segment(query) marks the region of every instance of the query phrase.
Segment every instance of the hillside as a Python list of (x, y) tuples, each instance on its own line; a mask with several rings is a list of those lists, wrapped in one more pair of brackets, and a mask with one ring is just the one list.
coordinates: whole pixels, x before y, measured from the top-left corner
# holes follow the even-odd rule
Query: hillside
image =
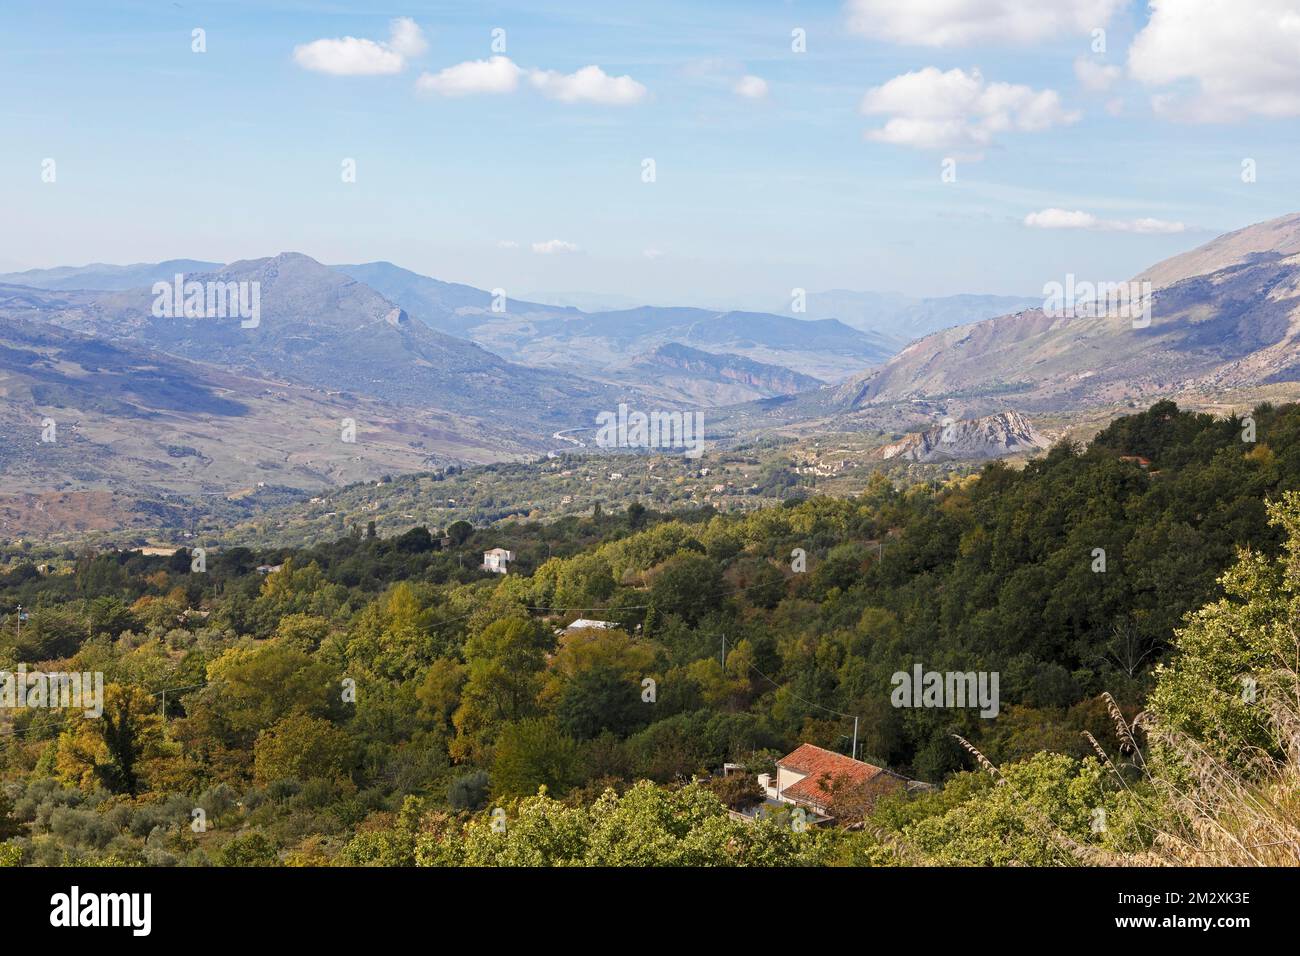
[(61, 267), (0, 274), (0, 284), (15, 285), (55, 291), (94, 290), (126, 290), (147, 287), (158, 281), (172, 281), (176, 273), (205, 273), (221, 269), (220, 263), (189, 259), (175, 259), (154, 263), (140, 263), (125, 265), (94, 263), (80, 267)]
[(647, 391), (654, 391), (678, 402), (688, 402), (705, 407), (738, 403), (758, 398), (790, 394), (821, 387), (824, 382), (783, 367), (754, 361), (739, 355), (706, 351), (673, 342), (661, 345), (612, 370), (619, 380), (635, 384)]
[[(50, 324), (0, 319), (0, 424), (8, 438), (0, 447), (0, 538), (26, 534), (68, 535), (79, 531), (189, 523), (196, 496), (244, 497), (267, 485), (287, 492), (307, 493), (388, 473), (421, 469), (454, 461), (491, 461), (525, 452), (515, 435), (488, 422), (471, 422), (430, 409), (412, 410), (357, 396), (348, 399), (316, 389), (89, 337)], [(346, 417), (356, 422), (356, 442), (343, 443), (341, 423)], [(48, 442), (42, 440), (45, 421), (55, 423)]]
[[(198, 573), (192, 551), (0, 548), (0, 608), (29, 610), (22, 626), (0, 626), (0, 658), (43, 670), (100, 671), (115, 720), (77, 720), (40, 706), (14, 709), (0, 770), (7, 865), (617, 865), (1039, 865), (1198, 863), (1206, 847), (1282, 864), (1291, 853), (1253, 835), (1249, 852), (1222, 833), (1296, 832), (1285, 809), (1296, 793), (1292, 742), (1240, 688), (1240, 670), (1259, 675), (1261, 689), (1294, 687), (1287, 616), (1300, 550), (1300, 407), (1257, 408), (1258, 445), (1240, 441), (1241, 421), (1191, 415), (1166, 402), (1107, 427), (1087, 451), (1064, 446), (1020, 471), (992, 463), (973, 479), (900, 488), (880, 478), (852, 499), (810, 498), (738, 515), (633, 508), (558, 521), (417, 527), (384, 537), (362, 527), (305, 548), (231, 548), (204, 534), (189, 543), (209, 549)], [(866, 764), (919, 784), (863, 799), (853, 788), (831, 787), (821, 826), (796, 828), (781, 807), (747, 819), (765, 800), (753, 781), (798, 748), (844, 760), (853, 741)], [(894, 690), (915, 666), (997, 676), (993, 698), (901, 708)], [(1199, 757), (1191, 779), (1170, 787), (1154, 743), (1165, 738), (1187, 743)], [(491, 547), (512, 552), (506, 576), (479, 567)], [(625, 840), (627, 831), (656, 834), (649, 848)], [(1108, 828), (1091, 826), (1096, 807), (1107, 810)], [(195, 806), (212, 825), (190, 829)], [(566, 627), (594, 614), (605, 626)], [(1236, 798), (1244, 787), (1271, 799)]]
[(1060, 410), (1130, 401), (1143, 402), (1162, 395), (1186, 393), (1210, 395), (1222, 389), (1300, 381), (1300, 216), (1287, 216), (1231, 234), (1143, 272), (1156, 285), (1149, 326), (1138, 327), (1126, 317), (1052, 316), (1037, 308), (939, 332), (919, 340), (881, 366), (817, 398), (823, 413), (852, 411), (903, 401), (960, 398), (967, 402), (967, 414), (986, 414), (1008, 400), (1024, 411)]
[(384, 262), (335, 267), (366, 283), (432, 327), (467, 338), (515, 362), (562, 369), (581, 376), (606, 371), (625, 363), (629, 355), (639, 354), (670, 343), (739, 355), (757, 362), (781, 366), (824, 381), (837, 380), (883, 360), (896, 350), (898, 342), (887, 337), (863, 332), (832, 319), (806, 321), (800, 317), (751, 312), (723, 312), (687, 307), (643, 307), (594, 313), (506, 298), (495, 312), (490, 292), (432, 279)]
[(347, 392), (401, 405), (422, 406), (474, 417), (491, 417), (507, 406), (522, 441), (540, 441), (555, 428), (591, 423), (596, 413), (630, 397), (618, 390), (553, 371), (530, 369), (504, 360), (479, 346), (410, 320), (406, 313), (374, 290), (300, 254), (286, 253), (272, 258), (234, 262), (217, 272), (186, 275), (186, 281), (260, 282), (261, 321), (255, 328), (243, 328), (241, 321), (158, 317), (151, 313), (155, 297), (148, 288), (116, 292), (40, 292), (9, 287), (0, 298), (0, 315), (47, 321), (88, 334), (132, 341), (176, 355), (290, 381), (336, 393), (347, 402)]

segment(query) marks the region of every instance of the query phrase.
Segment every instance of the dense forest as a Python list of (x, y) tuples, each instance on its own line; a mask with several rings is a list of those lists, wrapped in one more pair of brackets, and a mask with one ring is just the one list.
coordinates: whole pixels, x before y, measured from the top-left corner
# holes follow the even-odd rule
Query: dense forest
[[(260, 552), (241, 547), (168, 556), (89, 550), (44, 570), (13, 553), (0, 576), (0, 671), (102, 672), (106, 684), (103, 718), (48, 707), (0, 710), (0, 864), (192, 865), (574, 863), (834, 864), (1095, 862), (1099, 854), (1195, 862), (1187, 853), (1251, 853), (1194, 817), (1210, 813), (1265, 834), (1291, 834), (1270, 859), (1295, 861), (1295, 700), (1282, 689), (1295, 670), (1295, 616), (1300, 607), (1300, 498), (1300, 406), (1259, 407), (1246, 419), (1190, 414), (1166, 401), (1106, 427), (1086, 448), (1064, 442), (1019, 470), (993, 463), (977, 474), (903, 488), (876, 474), (855, 497), (797, 499), (741, 514), (660, 512), (643, 506), (556, 521), (350, 535), (311, 547)], [(777, 814), (752, 823), (726, 813), (755, 800), (753, 778), (803, 741), (848, 754), (856, 717), (858, 757), (933, 786), (861, 806), (837, 806), (838, 826), (803, 832)], [(894, 706), (892, 675), (924, 670), (999, 674), (1000, 711)], [(504, 577), (482, 570), (482, 552), (500, 546), (517, 555)], [(612, 626), (565, 630), (576, 618)], [(1243, 674), (1259, 692), (1242, 696)]]

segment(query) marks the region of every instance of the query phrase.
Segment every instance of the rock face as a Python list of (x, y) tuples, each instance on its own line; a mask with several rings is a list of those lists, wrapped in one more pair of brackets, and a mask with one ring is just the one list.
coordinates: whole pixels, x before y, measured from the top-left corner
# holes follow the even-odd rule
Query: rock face
[(900, 441), (884, 447), (880, 453), (883, 460), (900, 460), (918, 462), (929, 462), (994, 459), (1046, 449), (1051, 441), (1035, 429), (1031, 422), (1017, 411), (1007, 411), (998, 414), (970, 420), (946, 421), (933, 429), (909, 435)]

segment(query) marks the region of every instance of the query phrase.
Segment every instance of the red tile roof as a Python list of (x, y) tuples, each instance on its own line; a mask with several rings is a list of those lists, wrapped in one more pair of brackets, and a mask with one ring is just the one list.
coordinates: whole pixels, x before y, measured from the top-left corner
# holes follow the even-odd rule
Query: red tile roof
[(843, 779), (850, 785), (863, 787), (883, 774), (897, 779), (901, 782), (903, 778), (879, 767), (806, 743), (776, 762), (777, 767), (806, 775), (802, 779), (784, 789), (782, 795), (793, 800), (808, 802), (821, 807), (829, 806), (832, 795), (828, 785)]

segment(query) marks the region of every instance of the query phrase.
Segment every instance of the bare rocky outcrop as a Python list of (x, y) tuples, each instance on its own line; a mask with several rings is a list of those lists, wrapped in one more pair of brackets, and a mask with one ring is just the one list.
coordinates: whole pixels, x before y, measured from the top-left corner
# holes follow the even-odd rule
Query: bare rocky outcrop
[(1050, 439), (1038, 431), (1026, 417), (1017, 411), (1010, 410), (998, 414), (962, 421), (946, 420), (930, 430), (911, 434), (899, 441), (881, 448), (881, 459), (921, 462), (994, 459), (1043, 450), (1050, 446)]

